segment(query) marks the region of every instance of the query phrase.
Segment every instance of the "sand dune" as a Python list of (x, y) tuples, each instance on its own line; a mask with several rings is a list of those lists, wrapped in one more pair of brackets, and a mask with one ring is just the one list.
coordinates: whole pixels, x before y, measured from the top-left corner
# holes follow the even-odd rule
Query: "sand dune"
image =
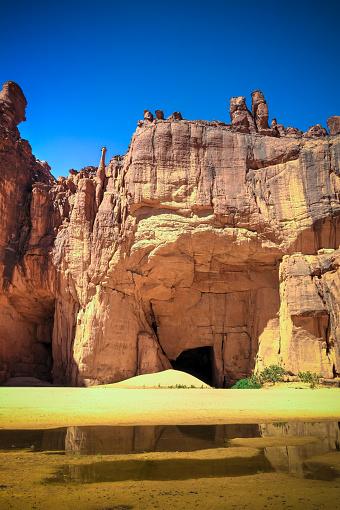
[(188, 388), (209, 388), (211, 387), (199, 379), (188, 373), (172, 369), (164, 371), (136, 376), (126, 380), (117, 383), (100, 386), (98, 387), (110, 387), (133, 388), (164, 388), (184, 386)]

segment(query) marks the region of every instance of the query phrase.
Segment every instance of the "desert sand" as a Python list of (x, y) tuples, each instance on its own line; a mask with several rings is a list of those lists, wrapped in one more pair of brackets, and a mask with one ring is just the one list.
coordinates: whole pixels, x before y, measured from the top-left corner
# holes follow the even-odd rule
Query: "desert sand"
[(136, 376), (129, 379), (112, 384), (100, 386), (104, 388), (116, 387), (121, 388), (170, 388), (186, 386), (188, 388), (209, 388), (211, 387), (199, 379), (188, 373), (173, 369), (170, 369), (159, 372)]
[[(40, 387), (27, 388), (5, 387), (0, 388), (0, 427), (16, 429), (25, 428), (49, 428), (62, 426), (93, 425), (139, 425), (249, 423), (295, 420), (309, 421), (318, 420), (336, 420), (340, 418), (340, 390), (333, 388), (301, 389), (283, 384), (257, 390), (248, 390), (201, 388), (202, 382), (184, 373), (172, 370), (165, 372), (140, 376), (125, 382), (111, 385), (86, 388)], [(179, 389), (174, 387), (177, 385), (186, 385), (197, 384), (199, 388)], [(173, 386), (173, 388), (165, 388), (161, 386)]]

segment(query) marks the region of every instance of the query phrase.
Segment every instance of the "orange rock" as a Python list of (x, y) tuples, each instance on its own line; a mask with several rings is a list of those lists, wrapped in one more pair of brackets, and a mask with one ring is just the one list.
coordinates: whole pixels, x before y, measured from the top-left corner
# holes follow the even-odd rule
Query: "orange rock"
[(267, 130), (267, 107), (261, 95), (263, 110), (256, 108), (257, 122), (266, 132), (259, 132), (243, 98), (233, 100), (232, 127), (219, 122), (189, 121), (180, 118), (140, 123), (124, 158), (114, 157), (106, 167), (103, 158), (98, 173), (91, 166), (56, 182), (43, 162), (35, 160), (28, 144), (19, 138), (15, 123), (24, 116), (11, 114), (3, 92), (0, 96), (0, 316), (0, 377), (4, 381), (11, 377), (35, 377), (64, 384), (85, 385), (114, 382), (138, 375), (170, 368), (180, 362), (194, 375), (217, 386), (227, 385), (269, 364), (282, 363), (292, 375), (303, 369), (319, 373), (327, 379), (340, 372), (339, 249), (339, 175), (340, 137), (301, 138), (300, 132)]

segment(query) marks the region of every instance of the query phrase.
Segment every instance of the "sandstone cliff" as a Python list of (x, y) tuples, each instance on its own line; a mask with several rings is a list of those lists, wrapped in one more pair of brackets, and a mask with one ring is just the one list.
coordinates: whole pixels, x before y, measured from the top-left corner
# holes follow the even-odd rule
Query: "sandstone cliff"
[(336, 116), (328, 120), (330, 134), (318, 124), (304, 133), (295, 128), (285, 128), (274, 119), (269, 128), (267, 103), (259, 90), (252, 93), (252, 113), (248, 110), (244, 97), (232, 98), (230, 107), (231, 123), (183, 120), (178, 111), (165, 121), (162, 111), (144, 113), (125, 157), (114, 157), (106, 166), (104, 149), (98, 168), (89, 167), (54, 181), (47, 164), (33, 158), (29, 144), (20, 138), (16, 125), (25, 118), (26, 101), (20, 87), (8, 81), (0, 95), (0, 379), (31, 375), (63, 384), (82, 385), (113, 382), (139, 374), (175, 367), (195, 370), (203, 358), (213, 385), (224, 386), (264, 365), (281, 362), (292, 374), (308, 369), (330, 379), (340, 373), (340, 281), (339, 277), (340, 207), (340, 121)]

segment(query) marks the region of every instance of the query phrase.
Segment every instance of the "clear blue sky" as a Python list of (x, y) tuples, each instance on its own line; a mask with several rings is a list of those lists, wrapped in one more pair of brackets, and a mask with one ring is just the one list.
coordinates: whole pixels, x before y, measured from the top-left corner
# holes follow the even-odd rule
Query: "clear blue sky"
[(138, 119), (142, 118), (144, 109), (164, 109), (167, 115), (178, 109), (186, 119), (217, 119), (229, 122), (227, 103), (232, 95), (249, 95), (252, 89), (259, 88), (263, 90), (269, 104), (270, 116), (285, 124), (305, 129), (316, 123), (326, 124), (327, 116), (340, 113), (340, 1), (273, 0), (267, 1), (178, 0), (138, 1), (17, 0), (1, 2), (0, 35), (1, 52), (0, 81), (13, 80), (20, 84), (28, 100), (27, 122), (20, 125), (21, 135), (29, 140), (36, 156), (49, 162), (55, 175), (66, 174), (69, 169), (98, 163), (101, 145), (108, 145), (109, 156), (125, 153)]

